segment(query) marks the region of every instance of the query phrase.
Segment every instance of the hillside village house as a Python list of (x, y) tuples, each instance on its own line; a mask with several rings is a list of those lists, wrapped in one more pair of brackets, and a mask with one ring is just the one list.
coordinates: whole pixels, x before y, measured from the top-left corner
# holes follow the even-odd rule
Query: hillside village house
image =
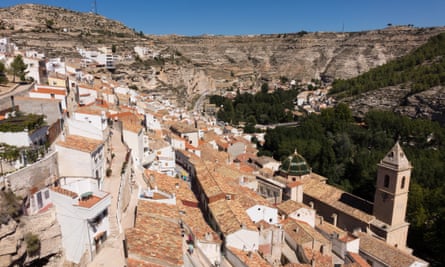
[(108, 136), (108, 123), (106, 113), (106, 109), (100, 106), (97, 106), (93, 105), (91, 106), (80, 107), (75, 111), (73, 113), (72, 118), (76, 120), (86, 122), (90, 124), (99, 131), (103, 131), (103, 136)]
[(50, 58), (46, 64), (46, 70), (50, 73), (58, 73), (64, 75), (66, 74), (66, 70), (65, 63), (61, 58)]
[(96, 89), (91, 85), (83, 83), (79, 83), (78, 85), (77, 83), (77, 89), (79, 96), (79, 105), (84, 106), (82, 105), (87, 105), (95, 103), (95, 102), (98, 97), (98, 93)]
[(183, 123), (176, 123), (170, 127), (170, 130), (175, 134), (188, 141), (186, 142), (196, 148), (199, 146), (200, 130), (196, 128), (194, 128), (190, 125)]
[(118, 114), (113, 118), (119, 118), (122, 122), (122, 134), (124, 142), (126, 143), (131, 150), (131, 153), (135, 164), (142, 166), (145, 162), (144, 161), (144, 133), (140, 118), (135, 114), (127, 112), (125, 113)]
[(48, 75), (48, 84), (51, 86), (63, 87), (67, 88), (66, 87), (67, 76), (66, 75), (55, 72), (50, 72)]
[(36, 84), (33, 89), (29, 92), (29, 97), (33, 98), (50, 99), (55, 99), (60, 100), (62, 110), (66, 110), (67, 107), (66, 102), (66, 95), (67, 97), (66, 87), (52, 86), (48, 86), (44, 85)]
[(149, 146), (148, 160), (145, 162), (149, 163), (148, 169), (157, 171), (157, 172), (165, 174), (174, 177), (176, 174), (175, 150), (173, 148), (170, 144), (161, 138), (154, 137), (149, 141), (148, 148)]
[(102, 183), (105, 176), (105, 169), (106, 163), (105, 156), (104, 141), (84, 137), (73, 135), (69, 135), (55, 143), (55, 148), (58, 153), (58, 158), (59, 172), (60, 176), (74, 177), (78, 176), (95, 178), (100, 188), (102, 188)]
[(105, 192), (100, 190), (96, 179), (87, 177), (80, 177), (79, 172), (75, 177), (63, 177), (59, 179), (56, 186), (50, 188), (51, 199), (56, 209), (56, 215), (62, 231), (62, 241), (66, 260), (79, 264), (84, 256), (91, 261), (98, 252), (101, 245), (106, 240), (110, 230), (108, 214), (108, 209), (111, 204), (111, 195)]

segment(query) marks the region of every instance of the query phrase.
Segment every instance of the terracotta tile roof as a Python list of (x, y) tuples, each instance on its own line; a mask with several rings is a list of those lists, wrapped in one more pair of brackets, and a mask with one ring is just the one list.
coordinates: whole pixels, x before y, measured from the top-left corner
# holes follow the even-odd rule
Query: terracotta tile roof
[(356, 262), (356, 266), (359, 267), (370, 267), (372, 266), (368, 264), (365, 259), (360, 256), (359, 254), (351, 252), (348, 252), (348, 256), (352, 259), (355, 264)]
[(171, 194), (175, 194), (178, 201), (182, 201), (189, 204), (193, 203), (198, 204), (198, 201), (186, 182), (180, 179), (174, 178), (167, 175), (146, 169), (144, 172), (145, 177), (148, 184), (152, 189), (156, 187), (160, 190), (167, 193)]
[(131, 258), (128, 258), (127, 261), (127, 267), (165, 267), (162, 265), (152, 263), (148, 263), (144, 261)]
[(78, 194), (72, 191), (65, 189), (64, 189), (60, 187), (51, 187), (51, 190), (60, 194), (62, 194), (70, 197), (74, 199), (75, 198), (79, 195)]
[(255, 170), (253, 167), (248, 164), (244, 163), (240, 163), (240, 165), (239, 170), (244, 173), (252, 174)]
[(368, 255), (372, 257), (377, 259), (383, 263), (388, 266), (401, 266), (399, 267), (408, 266), (413, 266), (414, 262), (419, 262), (426, 263), (420, 259), (406, 253), (392, 246), (381, 240), (375, 238), (367, 234), (362, 232), (358, 232), (357, 235), (360, 239), (360, 252)]
[(92, 196), (85, 200), (79, 200), (77, 205), (81, 207), (87, 208), (91, 208), (92, 207), (98, 203), (103, 199), (109, 195), (108, 192), (105, 196), (101, 197), (95, 196), (97, 195), (92, 195)]
[(245, 264), (245, 266), (252, 267), (270, 267), (273, 265), (271, 265), (257, 253), (255, 252), (249, 252), (243, 251), (232, 247), (228, 247), (226, 248), (235, 255), (239, 260)]
[(329, 240), (328, 240), (320, 233), (313, 228), (308, 224), (304, 222), (295, 220), (291, 218), (287, 218), (281, 222), (283, 226), (284, 231), (298, 244), (302, 245), (306, 243), (312, 242), (314, 239), (323, 244), (329, 244)]
[(146, 221), (151, 227), (143, 228), (133, 228), (125, 231), (125, 235), (127, 242), (128, 254), (128, 258), (137, 260), (141, 262), (152, 263), (162, 266), (183, 266), (183, 253), (181, 231), (179, 226), (168, 221), (154, 218), (150, 218)]
[(170, 127), (172, 131), (177, 132), (182, 134), (185, 133), (191, 133), (196, 132), (199, 130), (195, 128), (194, 129), (193, 125), (184, 123), (182, 122), (177, 122)]
[(149, 143), (149, 147), (154, 150), (157, 150), (163, 148), (168, 147), (171, 145), (161, 137), (152, 135), (153, 140), (150, 140)]
[(38, 85), (32, 90), (29, 92), (36, 93), (49, 94), (62, 95), (66, 96), (66, 89), (63, 87), (51, 87)]
[[(127, 230), (125, 232), (129, 257), (128, 257), (134, 266), (154, 266), (158, 265), (163, 266), (181, 266), (184, 264), (183, 259), (183, 240), (181, 234), (181, 229), (179, 225), (179, 212), (177, 206), (144, 201), (139, 201), (138, 204), (135, 227)], [(154, 265), (144, 265), (149, 263)]]
[(373, 221), (375, 217), (369, 214), (351, 206), (341, 201), (342, 196), (345, 192), (333, 186), (326, 184), (323, 180), (321, 176), (312, 173), (303, 179), (304, 185), (304, 194), (308, 195), (324, 203), (360, 220), (369, 223)]
[(75, 150), (83, 151), (84, 152), (91, 153), (97, 150), (103, 143), (103, 141), (98, 140), (84, 137), (75, 135), (69, 135), (65, 137), (65, 141), (59, 140), (56, 144), (56, 145)]
[(81, 106), (83, 107), (78, 107), (75, 112), (76, 113), (83, 114), (96, 115), (101, 116), (103, 111), (106, 111), (101, 109), (100, 109), (92, 107), (93, 106)]
[(196, 239), (200, 240), (202, 242), (207, 242), (220, 243), (222, 242), (219, 236), (206, 222), (201, 211), (198, 207), (192, 207), (183, 205), (179, 205), (181, 219), (191, 230)]
[(347, 231), (343, 230), (342, 229), (337, 227), (332, 224), (325, 221), (322, 222), (324, 223), (320, 223), (315, 226), (315, 227), (318, 231), (323, 232), (329, 235), (337, 234), (339, 238), (340, 239), (344, 239), (346, 242), (346, 239), (349, 235)]
[(242, 206), (238, 202), (234, 200), (227, 200), (224, 199), (208, 204), (211, 214), (216, 221), (218, 225), (222, 232), (226, 235), (233, 233), (244, 227), (249, 230), (258, 231), (255, 225), (249, 217)]
[(227, 162), (228, 158), (228, 154), (225, 152), (218, 151), (214, 149), (213, 148), (210, 144), (206, 143), (205, 143), (199, 147), (201, 149), (202, 153), (201, 152), (201, 157), (204, 161), (219, 162)]
[(237, 161), (242, 162), (248, 162), (250, 158), (255, 157), (255, 155), (251, 153), (245, 153), (238, 155), (236, 158)]
[(246, 210), (256, 205), (260, 205), (270, 207), (272, 207), (271, 203), (261, 196), (259, 195), (254, 191), (246, 187), (238, 186), (237, 189), (236, 201), (238, 201), (242, 207)]
[(314, 260), (314, 265), (318, 267), (332, 267), (333, 265), (333, 260), (332, 256), (328, 255), (324, 255), (318, 251), (313, 250), (309, 248), (304, 248), (304, 253), (305, 253), (307, 258), (310, 259)]
[(141, 122), (142, 122), (141, 118), (137, 115), (132, 112), (122, 112), (124, 113), (115, 114), (111, 116), (114, 120), (115, 119), (117, 118), (122, 121), (123, 127), (126, 130), (138, 133), (143, 129)]
[(179, 216), (179, 211), (177, 205), (170, 205), (161, 203), (139, 200), (137, 206), (138, 214), (136, 218), (136, 226), (142, 225), (146, 225), (145, 219), (150, 217), (163, 218), (178, 222), (180, 217)]
[(279, 211), (287, 216), (293, 212), (301, 208), (312, 209), (306, 205), (302, 203), (299, 203), (295, 201), (291, 200), (287, 200), (277, 205), (277, 207)]

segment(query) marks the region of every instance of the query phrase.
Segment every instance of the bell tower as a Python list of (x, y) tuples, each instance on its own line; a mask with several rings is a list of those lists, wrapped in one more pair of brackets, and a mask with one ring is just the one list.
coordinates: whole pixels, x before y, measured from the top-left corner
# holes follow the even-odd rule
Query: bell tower
[(412, 166), (398, 142), (397, 142), (381, 161), (378, 165), (376, 188), (374, 200), (373, 214), (380, 223), (382, 232), (386, 242), (397, 247), (406, 248), (406, 241), (409, 224), (405, 220)]

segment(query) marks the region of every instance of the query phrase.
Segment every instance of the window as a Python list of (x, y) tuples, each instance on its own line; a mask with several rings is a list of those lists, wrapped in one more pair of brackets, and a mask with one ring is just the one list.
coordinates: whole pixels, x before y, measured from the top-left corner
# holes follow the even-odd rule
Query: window
[(390, 177), (387, 175), (385, 175), (384, 180), (384, 187), (388, 188), (389, 186)]
[(49, 190), (46, 190), (44, 193), (45, 200), (46, 198), (47, 200), (50, 196), (49, 195)]
[(402, 178), (401, 185), (401, 189), (404, 189), (406, 180), (406, 178), (404, 175)]

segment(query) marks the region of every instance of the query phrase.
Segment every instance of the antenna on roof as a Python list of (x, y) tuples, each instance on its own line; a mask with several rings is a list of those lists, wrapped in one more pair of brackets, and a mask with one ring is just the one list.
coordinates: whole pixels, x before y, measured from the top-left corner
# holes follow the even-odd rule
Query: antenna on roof
[(98, 14), (97, 11), (97, 1), (95, 0), (93, 0), (92, 7), (92, 12), (97, 15)]

